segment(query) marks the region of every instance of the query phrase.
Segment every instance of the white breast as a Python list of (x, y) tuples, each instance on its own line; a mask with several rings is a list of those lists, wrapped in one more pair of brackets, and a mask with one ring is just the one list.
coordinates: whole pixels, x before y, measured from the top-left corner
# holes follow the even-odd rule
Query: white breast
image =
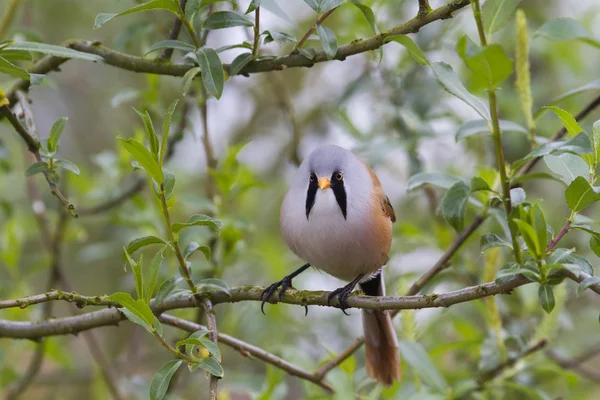
[[(368, 193), (354, 193), (347, 188), (348, 203), (347, 208), (347, 218), (345, 219), (331, 189), (317, 191), (315, 202), (307, 219), (304, 205), (299, 199), (306, 199), (291, 191), (286, 196), (281, 207), (281, 228), (284, 239), (294, 253), (315, 267), (345, 281), (352, 281), (360, 274), (372, 274), (386, 262), (389, 244), (382, 246), (381, 224), (377, 225), (373, 217), (372, 195)], [(385, 228), (391, 238), (391, 220)]]

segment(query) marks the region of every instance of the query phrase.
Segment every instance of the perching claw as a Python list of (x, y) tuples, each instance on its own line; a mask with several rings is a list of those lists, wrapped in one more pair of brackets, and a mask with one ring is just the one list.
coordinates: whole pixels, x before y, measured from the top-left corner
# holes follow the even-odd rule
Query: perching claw
[(352, 292), (357, 283), (364, 277), (364, 274), (360, 274), (357, 278), (345, 286), (337, 289), (331, 292), (328, 296), (328, 306), (332, 299), (337, 296), (339, 303), (340, 308), (345, 315), (349, 315), (345, 310), (349, 307), (346, 301)]
[[(274, 283), (269, 286), (262, 292), (261, 297), (262, 302), (261, 305), (261, 311), (265, 316), (264, 308), (264, 304), (269, 301), (271, 296), (281, 287), (279, 290), (279, 297), (280, 299), (288, 288), (293, 288), (292, 283), (292, 279), (310, 267), (310, 263), (307, 263), (300, 268), (289, 275), (284, 277), (283, 279)], [(305, 304), (305, 317), (308, 313), (308, 308)]]

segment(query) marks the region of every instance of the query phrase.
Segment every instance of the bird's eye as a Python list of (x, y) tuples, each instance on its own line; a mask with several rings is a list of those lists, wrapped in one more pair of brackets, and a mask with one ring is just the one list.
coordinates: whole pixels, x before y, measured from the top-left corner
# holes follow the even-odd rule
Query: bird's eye
[(335, 176), (336, 179), (340, 181), (343, 179), (343, 175), (342, 172), (337, 172)]
[(310, 182), (314, 182), (316, 178), (314, 173), (311, 173), (309, 178)]

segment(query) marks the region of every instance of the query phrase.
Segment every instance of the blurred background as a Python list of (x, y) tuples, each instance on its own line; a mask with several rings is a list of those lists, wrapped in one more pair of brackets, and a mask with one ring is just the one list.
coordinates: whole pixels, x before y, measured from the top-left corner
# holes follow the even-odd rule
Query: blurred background
[[(200, 111), (201, 97), (195, 89), (180, 102), (173, 118), (172, 135), (183, 133), (167, 166), (178, 177), (171, 205), (174, 220), (185, 221), (190, 214), (209, 213), (224, 221), (224, 230), (216, 240), (206, 228), (188, 229), (181, 240), (214, 245), (212, 262), (195, 255), (191, 268), (195, 278), (218, 277), (232, 286), (249, 284), (267, 286), (303, 264), (286, 247), (279, 233), (279, 206), (298, 163), (320, 144), (331, 143), (353, 150), (377, 172), (398, 216), (386, 279), (389, 295), (404, 295), (411, 283), (432, 266), (453, 240), (456, 232), (436, 212), (441, 189), (406, 191), (409, 177), (422, 171), (441, 171), (467, 178), (496, 165), (489, 135), (477, 135), (456, 143), (457, 128), (478, 115), (439, 86), (429, 68), (415, 62), (401, 45), (389, 43), (381, 55), (375, 51), (313, 66), (228, 78), (221, 99), (208, 98), (206, 122)], [(119, 146), (115, 137), (143, 137), (143, 125), (131, 107), (148, 110), (159, 128), (166, 108), (181, 95), (181, 78), (133, 73), (99, 63), (71, 60), (46, 77), (44, 84), (31, 90), (32, 108), (41, 138), (46, 137), (54, 120), (66, 115), (69, 119), (61, 140), (60, 155), (78, 164), (82, 175), (65, 174), (61, 183), (82, 216), (66, 225), (61, 263), (75, 291), (89, 296), (134, 290), (132, 274), (122, 269), (122, 247), (136, 237), (165, 233), (160, 210), (147, 183), (128, 201), (101, 213), (85, 212), (135, 185), (142, 173), (133, 171), (130, 156)], [(479, 372), (537, 340), (547, 337), (550, 349), (573, 359), (599, 344), (598, 299), (594, 293), (575, 294), (576, 285), (568, 282), (556, 290), (557, 305), (552, 314), (545, 314), (538, 304), (536, 284), (524, 286), (491, 302), (478, 301), (441, 309), (402, 312), (395, 322), (400, 339), (419, 342), (430, 356), (432, 367), (455, 389)], [(50, 260), (32, 212), (30, 183), (42, 198), (52, 227), (59, 221), (59, 205), (40, 175), (26, 179), (23, 172), (32, 161), (10, 124), (2, 123), (0, 135), (0, 298), (16, 298), (45, 291)], [(334, 308), (310, 307), (306, 318), (302, 306), (266, 305), (266, 317), (256, 302), (217, 305), (218, 330), (259, 346), (311, 371), (351, 344), (362, 333), (359, 310), (351, 310), (349, 318)], [(5, 36), (54, 44), (73, 38), (101, 41), (107, 47), (142, 57), (153, 43), (166, 39), (174, 17), (162, 10), (121, 17), (93, 31), (95, 15), (102, 12), (115, 13), (135, 5), (133, 0), (24, 0)], [(521, 3), (529, 24), (534, 111), (568, 91), (599, 79), (600, 50), (581, 41), (557, 42), (532, 35), (545, 21), (558, 17), (574, 17), (600, 40), (600, 4), (594, 1), (529, 0)], [(46, 356), (39, 375), (21, 398), (58, 399), (111, 398), (101, 375), (80, 335), (46, 339)], [(469, 398), (599, 399), (599, 382), (561, 368), (542, 351), (508, 369), (506, 374)], [(125, 322), (118, 327), (103, 327), (93, 331), (127, 398), (147, 398), (149, 380), (169, 356), (144, 329)], [(329, 398), (321, 389), (222, 346), (225, 377), (219, 384), (222, 399), (286, 399)], [(427, 382), (406, 364), (404, 382), (384, 391), (366, 377), (362, 348), (327, 377), (340, 399), (361, 398), (416, 399), (454, 398), (428, 394)], [(501, 231), (497, 222), (490, 217), (452, 261), (452, 266), (429, 284), (425, 291), (439, 293), (491, 280), (494, 271), (510, 259), (504, 251), (480, 254), (478, 242), (484, 233)], [(486, 92), (470, 79), (455, 49), (458, 38), (465, 33), (477, 42), (477, 32), (470, 7), (463, 8), (452, 19), (430, 23), (412, 37), (432, 61), (445, 61), (459, 73), (467, 87), (485, 100)], [(314, 22), (317, 14), (302, 1), (265, 0), (260, 27), (301, 37)], [(35, 342), (0, 339), (0, 393), (18, 381), (33, 354)], [(569, 214), (560, 182), (535, 179), (524, 184), (529, 201), (542, 198), (548, 221), (558, 231)], [(370, 26), (357, 8), (345, 3), (325, 21), (343, 44), (373, 35)], [(419, 9), (417, 1), (363, 0), (372, 8), (381, 31), (414, 17)], [(174, 381), (170, 398), (204, 398), (209, 383), (202, 373), (182, 368)], [(498, 92), (500, 118), (525, 125), (511, 75)], [(252, 40), (251, 27), (211, 31), (206, 45), (213, 48)], [(313, 269), (293, 280), (298, 289), (333, 290), (343, 283)], [(506, 132), (503, 137), (507, 161), (517, 160), (531, 150), (526, 134)], [(515, 18), (492, 37), (514, 60)], [(596, 88), (561, 101), (558, 105), (574, 115), (598, 94)], [(562, 247), (577, 247), (578, 253), (597, 263), (584, 235), (574, 232), (563, 238)], [(3, 320), (39, 320), (42, 307), (1, 310)], [(538, 136), (550, 137), (561, 127), (559, 119), (548, 112), (537, 121)], [(217, 166), (209, 175), (203, 138), (205, 121)], [(261, 47), (261, 54), (286, 55), (293, 47), (272, 42)], [(174, 259), (167, 259), (161, 269), (163, 279), (178, 273)], [(71, 315), (73, 304), (55, 304), (52, 317)], [(581, 123), (587, 132), (600, 115), (599, 109)], [(15, 81), (0, 73), (0, 88), (6, 92)], [(234, 49), (219, 54), (229, 64), (241, 50)], [(501, 317), (500, 330), (489, 317), (494, 306)], [(599, 371), (599, 356), (586, 362), (587, 369)], [(165, 328), (173, 341), (183, 338), (181, 331)], [(182, 310), (177, 315), (194, 321), (195, 310)], [(181, 51), (174, 51), (173, 62), (186, 62)], [(304, 46), (320, 49), (319, 41), (312, 38)], [(233, 9), (231, 2), (218, 2), (219, 9)], [(467, 224), (478, 211), (469, 205)], [(597, 206), (583, 212), (594, 220)], [(11, 2), (0, 1), (0, 17)], [(243, 14), (249, 2), (239, 0), (239, 9)], [(431, 0), (434, 9), (445, 2)], [(535, 171), (548, 171), (541, 162)], [(180, 40), (190, 41), (183, 31)]]

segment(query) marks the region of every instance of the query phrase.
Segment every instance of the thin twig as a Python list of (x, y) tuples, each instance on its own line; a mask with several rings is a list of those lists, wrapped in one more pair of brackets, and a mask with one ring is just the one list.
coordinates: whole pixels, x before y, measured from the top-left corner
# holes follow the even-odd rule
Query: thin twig
[[(212, 342), (216, 345), (218, 344), (218, 333), (216, 324), (216, 320), (213, 308), (212, 303), (209, 299), (205, 299), (201, 302), (203, 307), (206, 315), (207, 327), (209, 331), (209, 337)], [(217, 400), (217, 393), (218, 377), (211, 374), (210, 380), (209, 393), (209, 400)]]
[(337, 8), (336, 6), (335, 8), (334, 8), (323, 13), (307, 31), (298, 42), (294, 48), (292, 52), (292, 53), (296, 52), (302, 47), (305, 42), (315, 30), (317, 26), (318, 25), (322, 24), (322, 22), (332, 14)]
[(329, 371), (335, 368), (341, 364), (344, 360), (352, 355), (356, 351), (364, 344), (364, 338), (357, 338), (352, 345), (351, 345), (345, 350), (339, 354), (316, 371), (314, 375), (322, 380)]
[[(175, 16), (173, 21), (172, 26), (169, 33), (168, 40), (176, 40), (179, 36), (182, 27), (182, 23), (179, 17)], [(165, 48), (161, 53), (157, 59), (164, 60), (169, 60), (172, 56), (174, 49), (172, 48)], [(185, 11), (187, 0), (179, 0), (180, 8)]]
[(258, 54), (258, 50), (260, 39), (260, 7), (257, 7), (255, 11), (255, 15), (254, 34), (253, 42), (252, 55), (255, 56)]
[(493, 368), (489, 370), (484, 372), (477, 380), (479, 387), (483, 387), (487, 382), (492, 380), (503, 372), (504, 370), (513, 366), (519, 361), (538, 351), (542, 350), (547, 344), (547, 340), (542, 340), (527, 349), (522, 353), (503, 362), (499, 364)]
[[(321, 379), (309, 371), (303, 369), (260, 348), (223, 333), (218, 333), (218, 338), (219, 342), (238, 350), (242, 356), (246, 357), (250, 356), (285, 371), (291, 375), (311, 382), (333, 393), (333, 389)], [(201, 325), (166, 314), (161, 314), (158, 319), (164, 323), (173, 326), (191, 333), (207, 328)]]
[(551, 251), (558, 243), (562, 238), (569, 230), (571, 225), (571, 221), (570, 219), (566, 221), (566, 222), (561, 229), (557, 234), (553, 240), (549, 243), (547, 248), (546, 251), (547, 252)]
[(583, 352), (582, 352), (580, 356), (570, 359), (563, 356), (553, 350), (547, 350), (546, 355), (564, 369), (570, 369), (582, 376), (588, 379), (596, 382), (600, 382), (600, 373), (596, 371), (581, 365), (588, 360), (600, 354), (600, 345), (597, 345)]

